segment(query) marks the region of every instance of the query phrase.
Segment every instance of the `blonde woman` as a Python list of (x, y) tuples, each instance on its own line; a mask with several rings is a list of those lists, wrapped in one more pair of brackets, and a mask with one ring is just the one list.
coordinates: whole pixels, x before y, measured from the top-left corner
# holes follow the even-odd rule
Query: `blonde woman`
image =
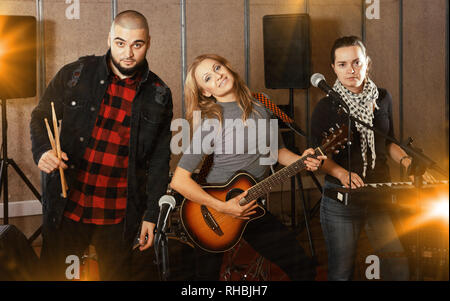
[[(191, 177), (192, 173), (199, 164), (205, 154), (214, 154), (214, 163), (205, 180), (209, 183), (226, 183), (237, 171), (242, 170), (250, 174), (257, 180), (263, 179), (267, 172), (269, 166), (261, 164), (261, 159), (265, 157), (256, 147), (256, 139), (263, 139), (269, 132), (270, 114), (254, 101), (248, 88), (224, 57), (207, 53), (196, 58), (188, 70), (185, 86), (187, 109), (186, 116), (190, 123), (194, 132), (201, 132), (201, 138), (211, 137), (211, 131), (202, 130), (201, 125), (195, 122), (195, 111), (201, 115), (200, 124), (214, 119), (221, 125), (212, 130), (213, 139), (211, 143), (202, 144), (201, 153), (189, 154), (185, 152), (178, 164), (170, 185), (187, 199), (239, 219), (247, 219), (255, 212), (256, 200), (242, 206), (238, 202), (246, 195), (246, 191), (226, 202), (217, 199), (201, 188)], [(293, 280), (314, 280), (314, 268), (312, 263), (296, 240), (295, 234), (268, 212), (263, 217), (249, 222), (242, 236), (256, 251), (277, 265)], [(219, 280), (223, 253), (210, 253), (196, 248), (196, 279), (201, 280)], [(279, 140), (278, 151), (278, 162), (287, 166), (301, 158), (286, 149)], [(310, 158), (305, 162), (308, 170), (315, 171), (325, 157), (321, 155), (318, 159)], [(243, 141), (236, 141), (239, 129), (230, 126), (229, 120), (242, 121)], [(249, 135), (250, 126), (255, 124), (257, 135)], [(308, 149), (302, 155), (314, 154), (313, 149)], [(232, 152), (225, 151), (229, 145), (233, 145)], [(196, 147), (192, 139), (191, 150)]]

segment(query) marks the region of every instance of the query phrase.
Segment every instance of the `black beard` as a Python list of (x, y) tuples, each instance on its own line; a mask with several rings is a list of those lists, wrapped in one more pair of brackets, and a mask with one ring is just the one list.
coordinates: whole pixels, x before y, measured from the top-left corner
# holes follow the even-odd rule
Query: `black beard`
[(135, 74), (138, 71), (142, 69), (145, 63), (145, 59), (138, 63), (133, 67), (129, 68), (125, 68), (120, 65), (120, 62), (116, 61), (112, 55), (111, 56), (111, 60), (113, 64), (118, 70), (122, 75), (127, 76), (131, 76)]

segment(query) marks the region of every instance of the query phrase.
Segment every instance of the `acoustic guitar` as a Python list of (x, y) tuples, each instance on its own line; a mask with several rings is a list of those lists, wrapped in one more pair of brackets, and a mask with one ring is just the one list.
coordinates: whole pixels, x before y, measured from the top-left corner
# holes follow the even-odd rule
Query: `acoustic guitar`
[[(234, 247), (240, 240), (248, 223), (263, 216), (266, 211), (259, 203), (254, 214), (247, 220), (238, 219), (227, 214), (221, 213), (213, 209), (189, 200), (185, 198), (182, 203), (180, 213), (182, 225), (191, 240), (199, 247), (209, 252), (224, 252)], [(285, 167), (258, 183), (252, 176), (244, 172), (239, 172), (232, 177), (226, 184), (220, 185), (213, 185), (201, 186), (205, 191), (217, 199), (225, 202), (248, 190), (248, 195), (240, 200), (240, 205), (242, 206), (265, 195), (269, 192), (277, 185), (285, 181), (307, 167), (304, 162), (309, 157), (315, 157), (333, 152), (336, 153), (342, 148), (344, 148), (348, 140), (347, 135), (347, 125), (337, 126), (337, 129), (330, 129), (330, 133), (324, 133), (324, 138), (320, 147), (316, 148), (314, 155), (306, 155), (290, 165)]]

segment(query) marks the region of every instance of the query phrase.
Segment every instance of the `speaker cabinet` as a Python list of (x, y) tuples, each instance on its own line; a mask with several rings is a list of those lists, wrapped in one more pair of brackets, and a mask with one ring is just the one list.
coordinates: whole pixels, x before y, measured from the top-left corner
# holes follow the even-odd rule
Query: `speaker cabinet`
[(275, 89), (305, 89), (309, 87), (310, 69), (310, 20), (308, 14), (286, 14), (284, 15), (267, 15), (263, 17), (264, 68), (266, 88)]
[(35, 280), (38, 258), (24, 234), (13, 225), (0, 225), (0, 281), (22, 281)]

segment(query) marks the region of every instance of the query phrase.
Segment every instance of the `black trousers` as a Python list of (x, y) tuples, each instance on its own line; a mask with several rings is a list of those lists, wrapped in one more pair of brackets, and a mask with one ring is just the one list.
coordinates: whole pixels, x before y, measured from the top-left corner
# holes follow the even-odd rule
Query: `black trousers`
[(123, 239), (123, 223), (112, 225), (100, 225), (80, 223), (64, 217), (59, 228), (47, 227), (43, 226), (43, 245), (40, 258), (39, 271), (39, 278), (42, 280), (58, 280), (62, 281), (67, 280), (66, 271), (73, 262), (69, 256), (73, 255), (77, 256), (81, 265), (82, 256), (84, 252), (90, 244), (94, 245), (97, 254), (100, 280), (120, 280), (125, 281), (131, 279), (132, 245), (132, 238), (129, 242)]
[[(243, 237), (250, 246), (262, 256), (280, 267), (289, 277), (293, 281), (310, 281), (314, 280), (315, 274), (315, 268), (312, 260), (308, 257), (296, 238), (294, 233), (288, 227), (284, 225), (274, 216), (268, 212), (261, 218), (249, 222), (245, 230)], [(220, 277), (220, 273), (223, 257), (223, 253), (209, 253), (199, 248), (195, 248), (196, 270), (196, 280), (203, 281), (217, 281)]]

